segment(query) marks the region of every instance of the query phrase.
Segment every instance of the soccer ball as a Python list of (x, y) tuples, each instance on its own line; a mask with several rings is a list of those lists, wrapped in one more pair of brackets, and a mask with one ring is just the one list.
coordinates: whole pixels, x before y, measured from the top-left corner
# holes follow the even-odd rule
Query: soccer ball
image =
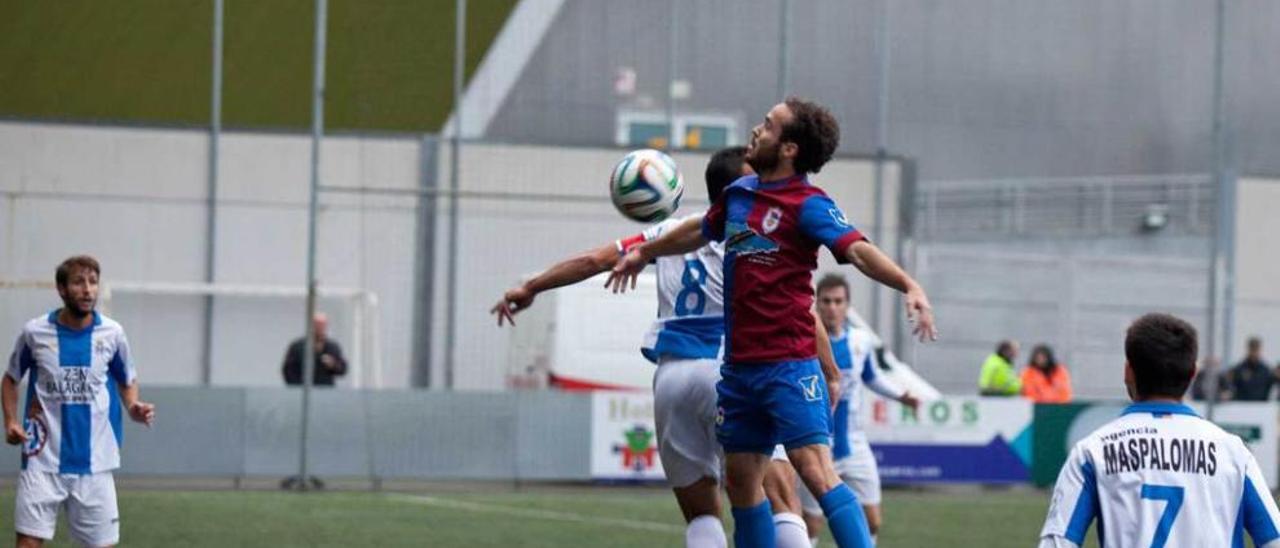
[(667, 218), (677, 210), (683, 193), (683, 178), (673, 159), (663, 152), (652, 149), (641, 149), (627, 154), (615, 167), (610, 178), (610, 192), (612, 201), (617, 210), (630, 219), (646, 223), (653, 223)]

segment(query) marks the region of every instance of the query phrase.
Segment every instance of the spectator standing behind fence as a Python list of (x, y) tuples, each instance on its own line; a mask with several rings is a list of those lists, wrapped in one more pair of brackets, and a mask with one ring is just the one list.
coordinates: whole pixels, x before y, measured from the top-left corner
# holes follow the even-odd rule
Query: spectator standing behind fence
[(1216, 401), (1230, 401), (1232, 397), (1230, 382), (1228, 374), (1221, 372), (1219, 367), (1220, 363), (1218, 359), (1213, 357), (1207, 357), (1202, 360), (1192, 384), (1191, 391), (1192, 400), (1205, 401), (1210, 400), (1212, 392), (1216, 389), (1217, 395)]
[(979, 382), (979, 389), (980, 395), (989, 396), (1018, 396), (1021, 392), (1021, 382), (1016, 372), (1014, 364), (1018, 354), (1019, 346), (1017, 342), (1012, 340), (1004, 340), (999, 343), (994, 354), (990, 355), (983, 364)]
[[(345, 375), (347, 371), (347, 363), (337, 342), (326, 339), (328, 320), (324, 314), (318, 313), (314, 316), (315, 347), (315, 370), (313, 376), (313, 386), (334, 386), (335, 378)], [(305, 343), (305, 335), (291, 343), (287, 350), (282, 369), (284, 379), (287, 385), (301, 385), (303, 381), (303, 358)]]
[(1071, 401), (1072, 397), (1071, 379), (1066, 367), (1057, 361), (1049, 345), (1040, 344), (1033, 349), (1027, 368), (1023, 370), (1021, 377), (1023, 395), (1035, 403), (1066, 403)]
[(1272, 387), (1276, 382), (1275, 372), (1271, 369), (1263, 359), (1261, 354), (1262, 346), (1261, 339), (1252, 336), (1247, 343), (1247, 355), (1230, 373), (1232, 390), (1236, 401), (1268, 401)]

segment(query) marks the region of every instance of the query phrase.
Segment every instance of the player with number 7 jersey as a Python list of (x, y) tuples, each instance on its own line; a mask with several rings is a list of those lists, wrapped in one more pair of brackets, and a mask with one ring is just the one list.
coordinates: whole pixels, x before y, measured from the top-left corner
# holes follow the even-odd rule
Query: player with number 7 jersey
[(1243, 547), (1246, 533), (1258, 547), (1280, 547), (1280, 514), (1253, 454), (1239, 437), (1202, 418), (1180, 400), (1195, 371), (1195, 330), (1183, 321), (1165, 314), (1148, 314), (1131, 325), (1125, 344), (1127, 361), (1124, 378), (1134, 402), (1117, 418), (1078, 442), (1059, 475), (1040, 541), (1041, 548), (1082, 546), (1089, 527), (1096, 521), (1097, 535), (1101, 546), (1142, 547)]

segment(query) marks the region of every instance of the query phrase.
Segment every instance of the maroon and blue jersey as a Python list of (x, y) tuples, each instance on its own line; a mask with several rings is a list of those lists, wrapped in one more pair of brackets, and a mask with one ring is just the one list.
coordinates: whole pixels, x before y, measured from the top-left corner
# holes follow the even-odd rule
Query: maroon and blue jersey
[(704, 216), (702, 231), (708, 240), (723, 241), (725, 246), (724, 279), (726, 343), (725, 362), (734, 364), (769, 363), (813, 358), (816, 354), (816, 338), (811, 310), (813, 295), (811, 283), (812, 271), (816, 269), (818, 247), (827, 246), (839, 262), (847, 262), (844, 255), (848, 245), (865, 238), (847, 219), (845, 215), (821, 189), (810, 184), (802, 174), (776, 182), (763, 182), (751, 175), (739, 179), (727, 188)]

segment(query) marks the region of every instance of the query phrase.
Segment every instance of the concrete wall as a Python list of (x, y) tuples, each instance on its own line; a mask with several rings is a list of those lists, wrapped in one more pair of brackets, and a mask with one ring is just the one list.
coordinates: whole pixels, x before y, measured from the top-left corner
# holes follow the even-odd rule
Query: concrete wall
[[(90, 253), (102, 260), (104, 281), (203, 282), (205, 265), (208, 138), (204, 131), (0, 122), (0, 280), (51, 280), (55, 265), (70, 254)], [(305, 135), (228, 133), (222, 139), (217, 225), (216, 282), (301, 286), (305, 284), (306, 202), (309, 179), (309, 140)], [(324, 195), (319, 222), (318, 276), (323, 286), (366, 287), (381, 295), (386, 383), (403, 387), (407, 382), (411, 293), (415, 199)], [(253, 300), (230, 297), (215, 300), (213, 383), (220, 385), (278, 385), (284, 347), (304, 329), (302, 299)], [(129, 329), (143, 380), (153, 384), (190, 384), (200, 381), (199, 353), (203, 332), (202, 300), (198, 297), (119, 297), (114, 300), (111, 312)], [(333, 185), (416, 188), (419, 175), (419, 142), (412, 138), (334, 136), (324, 140), (321, 181)], [(0, 331), (7, 338), (17, 333), (22, 321), (59, 305), (55, 292), (43, 291), (0, 291), (5, 313), (0, 319)], [(336, 316), (333, 329), (338, 341), (349, 347), (346, 309), (330, 299), (320, 305)]]
[[(0, 280), (51, 280), (55, 264), (73, 253), (92, 253), (102, 261), (104, 282), (201, 282), (204, 276), (207, 134), (196, 130), (86, 126), (0, 122)], [(487, 311), (506, 287), (562, 257), (640, 231), (642, 226), (622, 218), (607, 201), (606, 178), (623, 150), (470, 144), (462, 149), (461, 190), (533, 195), (533, 199), (464, 199), (460, 201), (456, 388), (495, 391), (504, 388), (509, 330), (498, 330)], [(305, 282), (307, 191), (309, 180), (309, 136), (295, 134), (225, 133), (222, 143), (217, 223), (216, 282), (300, 286)], [(386, 196), (322, 193), (319, 221), (318, 277), (322, 287), (366, 288), (379, 295), (384, 387), (406, 387), (410, 383), (415, 254), (422, 243), (416, 240), (417, 195)], [(303, 331), (301, 298), (217, 297), (213, 337), (213, 384), (224, 386), (274, 386), (280, 384), (279, 365), (286, 344)], [(128, 328), (143, 378), (148, 384), (193, 384), (201, 381), (200, 351), (203, 334), (202, 298), (116, 295), (109, 311)], [(422, 142), (413, 136), (329, 136), (322, 147), (322, 185), (414, 189), (422, 178)], [(874, 235), (871, 163), (839, 158), (817, 178), (862, 229)], [(433, 339), (435, 382), (442, 383), (448, 246), (448, 200), (437, 200), (438, 216), (434, 229), (436, 289)], [(0, 290), (0, 335), (11, 337), (26, 319), (58, 306), (55, 292), (48, 290)], [(706, 206), (702, 175), (706, 154), (677, 154), (688, 187), (685, 213)], [(892, 251), (897, 227), (898, 165), (886, 168), (882, 245)], [(350, 351), (351, 308), (334, 299), (323, 299), (320, 306), (334, 317), (333, 336)], [(855, 296), (860, 303), (870, 302), (870, 284), (857, 282)], [(885, 326), (892, 325), (893, 302), (884, 298)], [(439, 163), (439, 185), (448, 185), (447, 162)], [(547, 194), (584, 196), (588, 201), (565, 202)]]
[[(310, 470), (323, 477), (514, 480), (584, 480), (589, 478), (591, 403), (587, 395), (554, 393), (487, 394), (454, 394), (399, 390), (321, 390), (314, 393), (308, 450)], [(296, 473), (299, 464), (300, 390), (281, 388), (211, 388), (170, 387), (144, 389), (144, 398), (156, 404), (160, 418), (150, 430), (126, 420), (121, 475), (207, 477), (281, 477)], [(0, 451), (0, 473), (15, 474), (21, 461), (17, 448), (5, 445)]]
[(1235, 224), (1236, 244), (1235, 329), (1230, 343), (1233, 357), (1240, 358), (1244, 353), (1245, 338), (1256, 335), (1264, 340), (1264, 357), (1274, 361), (1280, 357), (1280, 267), (1275, 236), (1280, 230), (1280, 179), (1243, 178), (1238, 181)]
[[(888, 149), (919, 159), (923, 178), (935, 179), (1205, 172), (1210, 170), (1215, 6), (1213, 2), (1130, 0), (1026, 1), (808, 0), (792, 3), (788, 91), (828, 103), (842, 124), (844, 150), (874, 150), (878, 128), (879, 50), (875, 36), (884, 6), (889, 6)], [(673, 77), (689, 82), (689, 97), (678, 102), (676, 109), (723, 113), (750, 124), (778, 100), (779, 1), (775, 0), (714, 0), (680, 3), (656, 20), (651, 4), (626, 0), (566, 0), (512, 90), (498, 106), (485, 137), (526, 142), (588, 144), (611, 140), (619, 107), (665, 108), (668, 81)], [(1280, 49), (1280, 4), (1266, 0), (1226, 1), (1224, 72), (1229, 135), (1241, 173), (1280, 173), (1280, 112), (1273, 98), (1280, 94), (1280, 57), (1261, 53)], [(634, 70), (636, 94), (619, 97), (611, 83), (622, 68)], [(673, 21), (679, 32), (677, 66), (671, 69), (667, 28)]]

